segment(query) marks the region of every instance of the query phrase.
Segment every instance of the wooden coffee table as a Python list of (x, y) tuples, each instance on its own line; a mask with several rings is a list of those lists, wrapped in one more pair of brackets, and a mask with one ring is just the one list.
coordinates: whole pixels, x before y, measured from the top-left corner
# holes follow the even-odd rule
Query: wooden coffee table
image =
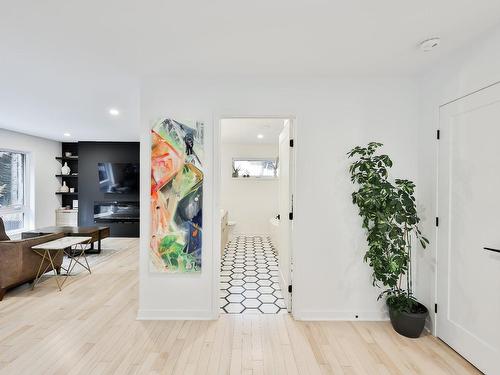
[[(110, 228), (105, 226), (86, 226), (82, 227), (62, 226), (52, 226), (36, 229), (31, 231), (27, 231), (22, 233), (22, 239), (41, 236), (46, 234), (59, 233), (63, 233), (67, 236), (86, 237), (92, 237), (90, 242), (91, 246), (90, 250), (91, 251), (87, 250), (88, 253), (101, 253), (101, 241), (105, 238), (110, 237)], [(95, 242), (97, 242), (97, 251), (93, 251)]]

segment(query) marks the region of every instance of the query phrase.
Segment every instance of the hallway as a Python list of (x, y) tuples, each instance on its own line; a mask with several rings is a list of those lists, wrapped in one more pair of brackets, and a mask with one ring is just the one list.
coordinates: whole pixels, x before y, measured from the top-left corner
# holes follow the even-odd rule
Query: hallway
[(220, 304), (222, 313), (267, 314), (287, 313), (279, 283), (279, 276), (277, 253), (269, 237), (261, 236), (238, 236), (227, 244), (222, 261), (221, 269)]

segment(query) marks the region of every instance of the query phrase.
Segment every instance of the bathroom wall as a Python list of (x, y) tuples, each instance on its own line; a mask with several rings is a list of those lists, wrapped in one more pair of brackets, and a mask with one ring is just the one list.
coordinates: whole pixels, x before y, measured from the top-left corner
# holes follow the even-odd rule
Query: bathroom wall
[(254, 144), (222, 143), (221, 152), (221, 170), (220, 203), (222, 208), (228, 211), (230, 221), (235, 221), (236, 225), (231, 228), (232, 234), (269, 234), (270, 219), (277, 215), (278, 205), (278, 179), (232, 178), (232, 159), (241, 157), (256, 158), (276, 158), (278, 154), (278, 143), (274, 144)]

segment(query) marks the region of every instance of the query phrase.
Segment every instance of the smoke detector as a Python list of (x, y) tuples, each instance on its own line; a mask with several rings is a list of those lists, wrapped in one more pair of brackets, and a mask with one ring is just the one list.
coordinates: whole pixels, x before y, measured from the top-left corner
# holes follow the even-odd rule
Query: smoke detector
[(440, 43), (440, 38), (436, 37), (422, 41), (419, 46), (421, 50), (425, 52), (428, 52), (438, 47)]

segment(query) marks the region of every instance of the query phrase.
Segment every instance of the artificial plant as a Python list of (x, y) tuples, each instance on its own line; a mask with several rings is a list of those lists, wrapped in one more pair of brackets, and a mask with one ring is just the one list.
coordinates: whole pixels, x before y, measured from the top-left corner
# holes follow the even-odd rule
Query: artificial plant
[(371, 142), (365, 147), (355, 147), (348, 154), (349, 158), (355, 158), (350, 167), (351, 181), (357, 185), (358, 189), (352, 193), (353, 204), (357, 205), (362, 221), (362, 226), (367, 232), (368, 249), (363, 258), (373, 269), (373, 285), (378, 287), (383, 286), (379, 299), (385, 295), (389, 306), (398, 311), (417, 312), (419, 305), (413, 295), (412, 274), (411, 262), (412, 258), (412, 238), (416, 238), (423, 248), (430, 242), (423, 236), (418, 226), (420, 220), (417, 214), (415, 196), (414, 198), (415, 185), (412, 181), (404, 179), (395, 179), (393, 183), (389, 177), (389, 171), (393, 164), (389, 156), (377, 153), (382, 143)]
[(233, 165), (232, 170), (232, 177), (234, 178), (239, 177), (240, 168)]

